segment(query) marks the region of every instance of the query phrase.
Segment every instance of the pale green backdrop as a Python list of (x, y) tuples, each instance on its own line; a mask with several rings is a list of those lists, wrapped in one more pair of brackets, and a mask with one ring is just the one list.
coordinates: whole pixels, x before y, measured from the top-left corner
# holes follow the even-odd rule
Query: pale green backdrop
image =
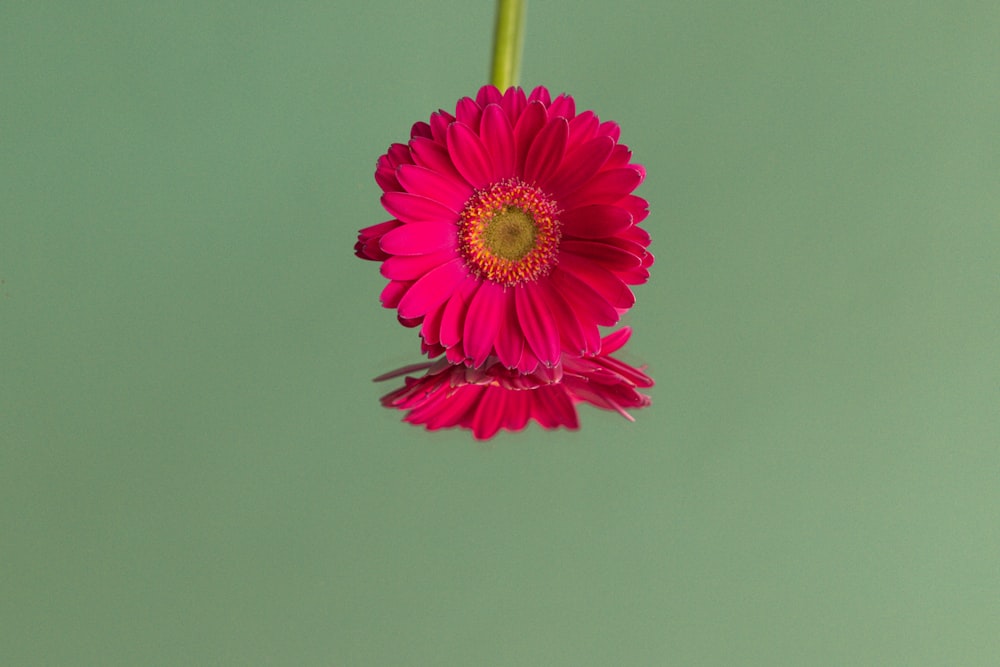
[(356, 229), (386, 219), (372, 175), (377, 156), (429, 113), (475, 91), (486, 77), (493, 7), (483, 2), (68, 2), (7, 0), (0, 13), (0, 665), (920, 665), (993, 666), (1000, 659), (1000, 7), (995, 1), (855, 2), (617, 2), (534, 0), (529, 7), (523, 82), (565, 92), (623, 127), (622, 137), (650, 173), (644, 187), (657, 263), (626, 321), (637, 330), (625, 357), (655, 376), (654, 403), (634, 424), (584, 407), (579, 433), (529, 431), (477, 445), (465, 432), (426, 433), (380, 407), (372, 376), (417, 360), (417, 339), (376, 302), (383, 283), (376, 266), (351, 256)]

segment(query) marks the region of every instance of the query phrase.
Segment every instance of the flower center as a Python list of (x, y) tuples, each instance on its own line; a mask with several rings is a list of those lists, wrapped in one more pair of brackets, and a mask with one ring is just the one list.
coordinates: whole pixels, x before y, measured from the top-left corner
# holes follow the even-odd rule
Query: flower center
[(562, 226), (556, 217), (558, 211), (555, 204), (539, 189), (516, 179), (506, 179), (474, 193), (461, 213), (459, 236), (461, 250), (469, 266), (475, 274), (505, 286), (512, 286), (544, 276), (556, 262)]

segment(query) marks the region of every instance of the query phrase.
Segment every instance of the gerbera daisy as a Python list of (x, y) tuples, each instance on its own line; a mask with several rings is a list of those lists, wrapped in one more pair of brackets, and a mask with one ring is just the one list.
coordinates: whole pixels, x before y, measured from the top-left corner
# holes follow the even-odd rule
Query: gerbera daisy
[(420, 328), (425, 352), (445, 352), (449, 362), (477, 367), (493, 356), (504, 367), (531, 374), (539, 365), (555, 366), (563, 356), (595, 356), (600, 350), (599, 326), (611, 326), (635, 301), (629, 286), (645, 282), (652, 261), (648, 234), (637, 225), (647, 216), (647, 201), (631, 193), (646, 176), (643, 167), (631, 162), (631, 151), (619, 142), (619, 125), (600, 121), (592, 111), (576, 112), (573, 98), (564, 94), (553, 99), (543, 86), (526, 95), (519, 87), (503, 92), (485, 85), (475, 97), (459, 100), (454, 115), (441, 109), (426, 122), (414, 123), (408, 144), (394, 144), (378, 161), (375, 177), (384, 192), (381, 202), (394, 219), (361, 230), (355, 251), (359, 257), (382, 262), (381, 272), (390, 281), (380, 296), (384, 307), (397, 309), (401, 323)]
[(476, 439), (489, 439), (500, 429), (521, 430), (531, 418), (548, 430), (563, 426), (572, 430), (579, 427), (575, 404), (582, 402), (618, 412), (629, 420), (634, 420), (625, 409), (647, 407), (651, 399), (636, 390), (653, 386), (653, 380), (643, 372), (610, 356), (627, 342), (632, 332), (626, 327), (604, 338), (600, 354), (581, 357), (563, 357), (551, 368), (540, 367), (535, 374), (521, 374), (506, 368), (493, 356), (480, 368), (448, 363), (446, 359), (409, 366), (376, 379), (383, 380), (423, 370), (425, 374), (418, 378), (406, 377), (404, 386), (384, 396), (381, 401), (384, 406), (409, 411), (403, 420), (413, 424), (423, 424), (430, 430), (459, 426), (471, 429)]

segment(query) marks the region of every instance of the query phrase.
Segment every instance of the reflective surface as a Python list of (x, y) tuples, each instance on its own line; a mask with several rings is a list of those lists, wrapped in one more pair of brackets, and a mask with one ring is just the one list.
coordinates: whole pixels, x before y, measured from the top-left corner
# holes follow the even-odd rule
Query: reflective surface
[(374, 2), (342, 8), (335, 3), (5, 3), (0, 12), (0, 655), (2, 664), (990, 665), (1000, 651), (999, 529), (1000, 177), (997, 128), (1000, 10), (991, 2), (808, 6), (798, 3), (531, 3), (528, 13), (523, 83), (543, 83), (616, 122), (650, 176), (638, 193), (649, 200), (656, 267), (625, 322), (636, 328), (625, 361), (647, 365), (658, 384), (635, 424), (583, 407), (580, 432), (504, 434), (483, 446), (462, 432), (426, 433), (377, 405), (386, 387), (369, 378), (419, 359), (416, 335), (377, 304), (384, 278), (350, 253), (357, 229), (385, 219), (372, 176), (376, 157), (429, 113), (475, 91), (487, 76), (493, 7), (457, 2)]

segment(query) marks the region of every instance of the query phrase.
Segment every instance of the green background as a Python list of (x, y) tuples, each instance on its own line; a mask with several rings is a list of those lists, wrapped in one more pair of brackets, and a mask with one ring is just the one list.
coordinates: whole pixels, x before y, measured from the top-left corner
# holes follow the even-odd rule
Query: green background
[(529, 430), (476, 444), (465, 431), (426, 433), (379, 406), (376, 374), (418, 360), (417, 338), (377, 303), (384, 279), (351, 254), (357, 229), (386, 219), (372, 175), (376, 158), (414, 122), (478, 89), (487, 73), (494, 7), (467, 2), (8, 2), (0, 10), (0, 665), (997, 665), (1000, 643), (1000, 9), (996, 2), (531, 2), (522, 83), (546, 85), (623, 126), (622, 138), (650, 173), (643, 187), (657, 264), (625, 322), (636, 328), (625, 358), (654, 375), (653, 404), (632, 423), (583, 407), (580, 432)]

